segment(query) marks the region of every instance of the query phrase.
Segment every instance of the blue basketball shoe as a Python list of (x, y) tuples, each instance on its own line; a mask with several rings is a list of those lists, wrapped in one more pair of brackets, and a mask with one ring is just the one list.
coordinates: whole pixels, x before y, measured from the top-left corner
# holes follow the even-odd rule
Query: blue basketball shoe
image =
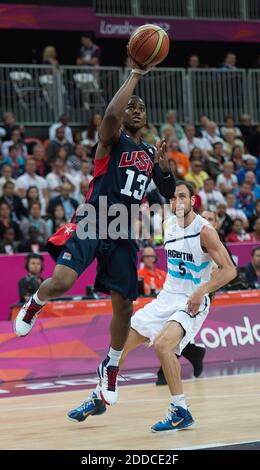
[(97, 395), (95, 391), (93, 391), (90, 396), (88, 400), (84, 402), (78, 407), (69, 411), (67, 415), (69, 419), (74, 421), (81, 422), (85, 420), (88, 416), (93, 415), (100, 415), (106, 412), (106, 406), (103, 401), (104, 400), (98, 399)]
[(187, 410), (182, 407), (171, 404), (169, 410), (168, 414), (165, 420), (160, 421), (156, 423), (151, 427), (151, 431), (155, 433), (155, 432), (170, 431), (178, 431), (186, 428), (191, 426), (194, 422), (193, 418), (188, 409)]

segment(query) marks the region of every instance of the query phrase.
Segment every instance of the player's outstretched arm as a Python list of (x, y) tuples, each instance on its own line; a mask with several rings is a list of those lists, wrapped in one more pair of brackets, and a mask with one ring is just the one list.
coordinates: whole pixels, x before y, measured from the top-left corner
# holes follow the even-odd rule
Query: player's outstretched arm
[(225, 285), (237, 276), (237, 272), (227, 251), (220, 240), (216, 231), (213, 227), (203, 226), (201, 233), (201, 246), (207, 251), (209, 255), (217, 265), (218, 269), (214, 276), (207, 282), (200, 286), (188, 300), (188, 309), (193, 314), (197, 313), (202, 302), (204, 295), (216, 291)]
[(136, 87), (142, 76), (148, 72), (150, 68), (142, 68), (133, 61), (131, 60), (132, 70), (129, 76), (115, 95), (109, 104), (105, 112), (99, 131), (99, 142), (96, 154), (96, 158), (101, 158), (108, 153), (109, 147), (119, 140), (120, 130), (124, 113), (130, 98), (133, 94)]

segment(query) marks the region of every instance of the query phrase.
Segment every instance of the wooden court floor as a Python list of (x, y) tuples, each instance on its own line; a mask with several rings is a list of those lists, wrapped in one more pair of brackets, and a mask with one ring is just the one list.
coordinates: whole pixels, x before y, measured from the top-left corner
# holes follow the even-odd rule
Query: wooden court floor
[(104, 449), (165, 450), (176, 449), (220, 443), (224, 444), (238, 442), (260, 440), (260, 373), (246, 375), (232, 376), (185, 381), (185, 391), (191, 411), (195, 419), (195, 425), (185, 431), (156, 434), (150, 433), (150, 426), (158, 420), (164, 418), (168, 404), (168, 390), (166, 386), (157, 387), (153, 384), (120, 387), (120, 401), (103, 415), (89, 418), (84, 423), (75, 423), (66, 419), (67, 411), (81, 403), (87, 395), (83, 390), (0, 399), (1, 432), (0, 437), (0, 449), (86, 449), (99, 450)]

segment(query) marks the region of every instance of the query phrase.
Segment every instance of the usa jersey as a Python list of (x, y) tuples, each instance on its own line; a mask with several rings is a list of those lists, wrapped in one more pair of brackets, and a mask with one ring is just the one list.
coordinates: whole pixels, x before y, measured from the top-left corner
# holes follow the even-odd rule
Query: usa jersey
[(213, 261), (209, 255), (202, 250), (200, 239), (200, 235), (201, 231), (204, 226), (210, 226), (210, 223), (199, 215), (196, 216), (192, 223), (185, 228), (179, 227), (176, 216), (171, 217), (165, 224), (165, 248), (167, 256), (167, 276), (163, 287), (165, 291), (172, 293), (181, 294), (189, 296), (195, 291), (197, 287), (210, 280), (213, 265)]
[(98, 207), (99, 199), (100, 196), (107, 196), (108, 206), (120, 203), (129, 208), (131, 204), (140, 204), (143, 198), (147, 187), (151, 179), (153, 171), (155, 154), (155, 147), (142, 141), (138, 144), (123, 130), (122, 129), (119, 140), (111, 149), (110, 154), (99, 160), (94, 160), (94, 177), (90, 184), (90, 187), (85, 201)]

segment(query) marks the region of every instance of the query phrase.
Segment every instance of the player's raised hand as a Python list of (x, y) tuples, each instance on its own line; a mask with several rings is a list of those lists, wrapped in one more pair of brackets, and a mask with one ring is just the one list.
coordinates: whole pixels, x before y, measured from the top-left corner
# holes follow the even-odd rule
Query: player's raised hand
[(161, 170), (164, 172), (170, 171), (169, 159), (168, 158), (166, 148), (166, 142), (164, 139), (156, 144), (157, 150), (156, 158), (155, 159), (155, 163), (159, 163)]
[(136, 62), (134, 60), (131, 56), (129, 52), (129, 48), (127, 45), (127, 52), (129, 59), (129, 67), (132, 68), (132, 71), (141, 75), (144, 75), (154, 68), (154, 66), (142, 66), (140, 65)]

